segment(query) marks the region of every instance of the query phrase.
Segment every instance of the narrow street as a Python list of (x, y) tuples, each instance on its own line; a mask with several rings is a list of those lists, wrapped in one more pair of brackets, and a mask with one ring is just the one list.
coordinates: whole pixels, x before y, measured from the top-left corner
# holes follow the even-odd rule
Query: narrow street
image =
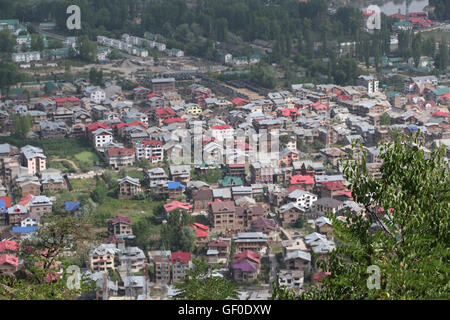
[(272, 294), (273, 290), (273, 282), (278, 280), (277, 279), (278, 263), (276, 257), (276, 255), (269, 250), (268, 253), (268, 255), (271, 267), (269, 283), (270, 283), (270, 291)]

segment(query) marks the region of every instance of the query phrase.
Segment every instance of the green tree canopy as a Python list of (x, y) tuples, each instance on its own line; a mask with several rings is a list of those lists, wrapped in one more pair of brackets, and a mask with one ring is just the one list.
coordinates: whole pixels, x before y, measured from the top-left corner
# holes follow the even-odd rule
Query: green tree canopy
[[(426, 153), (422, 144), (423, 135), (418, 134), (410, 137), (400, 135), (398, 139), (382, 146), (379, 156), (383, 163), (380, 169), (381, 178), (377, 179), (366, 168), (366, 154), (362, 145), (356, 148), (354, 160), (346, 161), (344, 172), (346, 179), (351, 183), (352, 195), (356, 201), (364, 206), (366, 214), (360, 215), (349, 212), (345, 223), (330, 215), (335, 229), (334, 233), (340, 244), (330, 255), (329, 262), (318, 263), (320, 269), (332, 273), (321, 282), (320, 288), (314, 287), (297, 296), (291, 292), (277, 288), (273, 298), (282, 299), (449, 299), (449, 280), (448, 258), (450, 203), (449, 198), (450, 182), (447, 164), (444, 157), (445, 149), (441, 148)], [(370, 275), (368, 269), (371, 265), (380, 269), (380, 289), (369, 289)]]
[(14, 135), (22, 139), (26, 137), (31, 128), (33, 124), (32, 117), (29, 115), (24, 116), (20, 115), (16, 115), (12, 117), (12, 121), (14, 130)]
[(238, 299), (237, 285), (234, 282), (219, 276), (213, 275), (213, 272), (220, 266), (210, 266), (206, 260), (204, 258), (200, 259), (193, 259), (194, 268), (186, 272), (187, 276), (182, 283), (175, 284), (176, 289), (181, 290), (176, 297), (176, 299), (189, 300), (215, 300)]

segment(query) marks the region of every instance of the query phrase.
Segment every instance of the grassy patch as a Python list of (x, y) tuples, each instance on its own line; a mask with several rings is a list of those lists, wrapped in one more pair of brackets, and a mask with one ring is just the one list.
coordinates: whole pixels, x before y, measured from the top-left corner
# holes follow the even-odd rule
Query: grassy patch
[(84, 189), (93, 190), (95, 187), (96, 183), (96, 179), (94, 178), (89, 178), (85, 179), (70, 179), (70, 183), (71, 183), (73, 189), (76, 190)]
[(100, 157), (95, 153), (91, 151), (84, 151), (74, 155), (74, 160), (78, 163), (83, 162), (87, 162), (93, 165), (96, 163), (101, 161)]
[(103, 203), (97, 208), (97, 213), (103, 216), (107, 215), (111, 217), (118, 215), (129, 216), (134, 224), (141, 220), (149, 217), (153, 217), (155, 208), (162, 203), (165, 203), (165, 201), (134, 200), (132, 199), (119, 199), (107, 197)]
[(72, 173), (76, 172), (75, 168), (72, 165), (72, 164), (67, 161), (63, 160), (64, 161), (49, 161), (47, 165), (50, 169), (51, 168), (57, 169), (62, 171), (62, 173)]
[(87, 150), (92, 150), (92, 147), (86, 139), (76, 138), (47, 139), (22, 139), (15, 137), (0, 137), (0, 143), (8, 143), (17, 147), (20, 148), (26, 145), (30, 145), (42, 148), (46, 156), (50, 158), (69, 158), (74, 156)]

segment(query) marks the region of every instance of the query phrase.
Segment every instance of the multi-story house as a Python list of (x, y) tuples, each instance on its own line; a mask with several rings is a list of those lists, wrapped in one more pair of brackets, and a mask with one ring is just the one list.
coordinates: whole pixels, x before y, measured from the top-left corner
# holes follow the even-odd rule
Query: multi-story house
[(120, 269), (127, 272), (127, 273), (131, 273), (146, 272), (145, 267), (146, 262), (146, 258), (144, 252), (140, 248), (136, 247), (126, 247), (120, 250), (118, 255), (120, 263)]
[(234, 201), (223, 201), (221, 202), (212, 202), (210, 208), (210, 220), (215, 232), (227, 232), (232, 231), (237, 229), (237, 225), (236, 208)]
[(139, 181), (139, 179), (132, 178), (128, 176), (125, 177), (121, 179), (118, 179), (119, 191), (119, 199), (130, 198), (132, 198), (136, 196), (142, 192), (141, 185)]
[(27, 167), (29, 175), (35, 175), (39, 171), (46, 170), (46, 156), (43, 154), (43, 150), (40, 148), (28, 145), (20, 148), (20, 163), (23, 167)]
[(301, 216), (305, 214), (305, 209), (304, 209), (295, 203), (294, 202), (290, 202), (280, 207), (279, 210), (278, 214), (279, 218), (282, 223), (283, 226), (287, 226), (287, 225), (295, 223), (298, 219)]
[(107, 163), (112, 167), (116, 169), (120, 169), (120, 168), (133, 165), (135, 161), (135, 150), (132, 148), (111, 148), (113, 149), (108, 149), (106, 153)]
[(109, 235), (113, 235), (119, 237), (129, 236), (133, 234), (132, 229), (132, 223), (131, 219), (127, 216), (123, 216), (117, 215), (116, 217), (107, 221), (108, 227), (108, 233)]
[(41, 181), (42, 189), (44, 192), (48, 190), (49, 191), (55, 193), (68, 188), (65, 179), (60, 175), (50, 175), (48, 176), (47, 176)]
[(150, 115), (150, 117), (153, 121), (157, 122), (160, 126), (163, 125), (164, 120), (166, 120), (175, 117), (175, 113), (172, 108), (168, 108), (161, 107), (154, 109), (153, 109)]
[(90, 252), (89, 257), (90, 269), (95, 272), (107, 272), (110, 270), (115, 270), (115, 256), (119, 254), (120, 251), (117, 249), (115, 244), (102, 244)]
[(33, 52), (27, 52), (13, 53), (12, 56), (12, 61), (17, 63), (22, 62), (26, 62), (39, 61), (41, 60), (41, 56), (40, 52), (35, 51)]
[(298, 161), (299, 157), (298, 153), (286, 148), (279, 154), (278, 166), (283, 167), (283, 166), (286, 167), (291, 166), (294, 161)]
[(288, 270), (297, 270), (304, 271), (311, 268), (311, 254), (308, 252), (301, 250), (293, 250), (295, 251), (288, 252), (284, 257), (284, 261)]
[(234, 143), (234, 129), (229, 125), (213, 125), (215, 126), (211, 126), (209, 131), (207, 132), (207, 136), (209, 136), (220, 142), (225, 140), (228, 141), (232, 141), (232, 139)]
[(147, 184), (151, 187), (149, 188), (155, 187), (157, 182), (167, 182), (169, 178), (163, 168), (154, 168), (147, 171), (146, 172), (145, 179)]
[(35, 196), (30, 200), (29, 205), (29, 213), (34, 215), (40, 217), (46, 213), (48, 213), (52, 211), (53, 204), (54, 198), (50, 198), (46, 196)]
[(267, 248), (268, 240), (268, 236), (260, 232), (241, 232), (243, 233), (238, 233), (233, 236), (236, 252), (241, 252), (247, 250), (251, 250), (257, 253), (262, 253), (263, 249)]
[(177, 181), (182, 183), (186, 183), (191, 180), (190, 179), (190, 173), (191, 169), (190, 165), (171, 165), (170, 168), (170, 174), (171, 178), (173, 181)]
[(256, 280), (259, 273), (260, 265), (260, 261), (261, 255), (251, 250), (245, 250), (241, 252), (234, 255), (234, 262), (232, 266), (233, 273), (233, 277), (235, 281), (244, 282), (252, 282)]
[(194, 207), (194, 211), (205, 211), (208, 209), (209, 205), (213, 200), (213, 194), (211, 190), (209, 189), (201, 189), (203, 190), (198, 190), (193, 196)]
[(151, 80), (152, 84), (152, 89), (153, 93), (156, 93), (161, 94), (168, 91), (176, 91), (176, 85), (175, 87), (176, 82), (174, 78), (156, 78)]
[(297, 291), (301, 290), (303, 288), (304, 278), (304, 273), (303, 271), (295, 270), (280, 270), (278, 274), (278, 283), (280, 287), (284, 287), (289, 290), (289, 289)]
[(245, 168), (245, 163), (240, 164), (236, 163), (237, 164), (227, 164), (227, 175), (233, 177), (238, 177), (242, 179), (244, 179), (246, 175)]
[(314, 194), (303, 190), (297, 189), (293, 191), (287, 196), (287, 200), (296, 204), (300, 207), (305, 210), (309, 210), (313, 205), (315, 201), (317, 201), (318, 197)]
[(99, 104), (104, 101), (105, 101), (106, 97), (105, 91), (99, 87), (94, 86), (90, 86), (85, 89), (85, 96), (91, 100), (93, 102), (97, 104)]
[(36, 196), (41, 194), (41, 183), (39, 182), (39, 178), (36, 176), (24, 176), (16, 178), (15, 182), (15, 186), (20, 193), (22, 197), (24, 197), (30, 194), (34, 195)]
[(171, 256), (172, 272), (172, 282), (176, 283), (182, 281), (186, 276), (186, 271), (192, 268), (192, 264), (191, 259), (190, 252), (183, 252), (177, 251), (179, 252), (172, 252)]
[(152, 93), (151, 92), (151, 90), (142, 86), (139, 86), (133, 89), (133, 97), (135, 101), (141, 101), (146, 99), (148, 94)]
[(328, 198), (321, 198), (314, 203), (314, 210), (317, 211), (319, 215), (326, 215), (331, 212), (331, 213), (335, 214), (339, 212), (343, 207), (343, 202), (336, 199)]
[(224, 266), (228, 261), (231, 250), (231, 238), (223, 238), (219, 237), (221, 238), (217, 238), (210, 242), (208, 244), (207, 259), (210, 264), (222, 263)]
[(257, 162), (250, 165), (251, 181), (252, 184), (273, 184), (274, 166), (269, 163), (265, 163)]
[(162, 141), (156, 140), (142, 140), (135, 143), (136, 157), (138, 161), (142, 159), (148, 159), (151, 163), (155, 163), (162, 162), (164, 158), (163, 144)]
[(378, 92), (379, 86), (379, 81), (372, 75), (367, 76), (363, 75), (362, 75), (358, 77), (358, 79), (357, 84), (366, 88), (368, 94), (370, 94)]
[(20, 226), (21, 224), (22, 219), (25, 219), (28, 214), (28, 210), (25, 206), (18, 204), (15, 205), (7, 209), (7, 220), (10, 226)]
[(98, 130), (93, 131), (91, 135), (93, 143), (95, 148), (102, 150), (106, 143), (107, 144), (113, 142), (113, 136), (112, 132), (108, 130), (103, 128), (96, 129)]
[(155, 283), (160, 284), (168, 284), (171, 279), (171, 251), (154, 251), (149, 253), (149, 258), (154, 267), (154, 279)]

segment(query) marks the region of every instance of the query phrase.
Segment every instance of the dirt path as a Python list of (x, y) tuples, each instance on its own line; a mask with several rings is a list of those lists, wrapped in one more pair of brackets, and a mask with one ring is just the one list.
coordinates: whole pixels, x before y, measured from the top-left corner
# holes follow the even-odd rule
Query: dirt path
[(75, 162), (69, 159), (62, 158), (64, 159), (59, 158), (57, 159), (52, 158), (48, 160), (52, 161), (56, 161), (60, 162), (65, 161), (69, 162), (74, 168), (77, 172), (77, 173), (82, 171), (80, 169)]

